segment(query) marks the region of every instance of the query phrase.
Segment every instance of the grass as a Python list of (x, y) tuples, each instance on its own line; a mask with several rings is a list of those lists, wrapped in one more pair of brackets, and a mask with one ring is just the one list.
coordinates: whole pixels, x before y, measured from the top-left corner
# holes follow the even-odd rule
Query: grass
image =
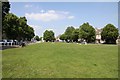
[(3, 73), (2, 71), (3, 78), (118, 78), (118, 50), (117, 45), (81, 45), (73, 43), (74, 44), (60, 43), (41, 43), (37, 44), (34, 44), (23, 48), (19, 48), (3, 50), (2, 55)]

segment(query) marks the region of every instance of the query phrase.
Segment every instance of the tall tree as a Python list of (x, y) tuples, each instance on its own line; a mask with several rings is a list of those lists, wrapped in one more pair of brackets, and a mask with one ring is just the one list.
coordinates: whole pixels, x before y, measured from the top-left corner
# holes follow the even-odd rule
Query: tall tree
[(51, 31), (46, 30), (43, 34), (43, 38), (47, 43), (48, 41), (53, 42), (55, 39), (54, 32), (50, 30)]
[(3, 30), (2, 28), (3, 32), (3, 35), (5, 32), (6, 37), (5, 38), (11, 39), (15, 39), (18, 35), (18, 30), (17, 32), (19, 23), (18, 22), (19, 18), (15, 15), (11, 13), (10, 14), (6, 14), (5, 18), (4, 16), (3, 25)]
[(21, 40), (32, 40), (30, 39), (34, 37), (34, 29), (28, 25), (27, 26), (27, 21), (25, 17), (20, 17), (20, 18), (15, 15), (11, 13), (8, 14), (7, 13), (3, 21), (4, 25), (3, 23), (3, 30), (6, 35), (6, 37), (4, 38), (11, 39), (16, 39), (20, 41)]
[[(3, 25), (7, 23), (3, 23), (5, 15), (7, 15), (9, 13), (10, 9), (10, 5), (8, 1), (9, 0), (4, 0), (0, 2), (1, 3), (2, 13), (2, 28), (5, 28), (4, 27)], [(4, 29), (3, 29), (2, 30), (2, 38), (5, 38), (6, 37), (6, 33), (5, 33)]]
[(25, 36), (26, 37), (28, 33), (27, 32), (29, 28), (29, 26), (27, 24), (26, 18), (24, 17), (20, 17), (18, 21), (19, 25), (18, 23), (18, 34), (19, 32), (18, 36), (18, 40), (25, 40)]
[(79, 36), (79, 29), (75, 29), (72, 34), (73, 43), (74, 42), (78, 42)]
[(29, 41), (36, 35), (34, 33), (34, 29), (28, 25), (28, 26), (25, 33), (24, 39)]
[(72, 42), (72, 34), (75, 29), (72, 25), (71, 27), (67, 27), (66, 31), (65, 29), (66, 40)]
[(86, 42), (91, 43), (89, 42), (94, 42), (95, 40), (95, 29), (90, 25), (88, 24), (90, 23), (83, 23), (85, 24), (81, 25), (79, 29), (80, 29), (79, 33), (79, 37), (82, 39), (86, 40)]
[(103, 41), (104, 39), (106, 43), (111, 44), (115, 44), (116, 42), (116, 40), (119, 35), (118, 29), (113, 25), (111, 24), (107, 24), (103, 29), (101, 33), (101, 37)]
[(2, 2), (2, 17), (4, 18), (7, 13), (9, 13), (10, 9), (10, 5), (8, 1), (9, 0), (4, 0), (4, 2)]

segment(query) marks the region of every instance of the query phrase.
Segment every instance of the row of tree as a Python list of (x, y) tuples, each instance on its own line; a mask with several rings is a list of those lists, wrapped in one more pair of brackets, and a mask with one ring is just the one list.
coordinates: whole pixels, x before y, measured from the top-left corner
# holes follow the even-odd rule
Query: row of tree
[[(10, 7), (10, 6), (9, 2), (2, 2), (2, 35), (3, 33), (2, 38), (5, 39), (3, 38), (7, 39), (11, 39), (15, 40), (13, 39), (22, 40), (30, 40), (34, 37), (35, 33), (34, 35), (34, 29), (27, 24), (27, 19), (24, 17), (18, 17), (15, 15), (11, 13), (9, 13)], [(64, 33), (60, 37), (61, 40), (68, 42), (78, 42), (78, 39), (85, 40), (87, 41), (85, 42), (92, 43), (90, 42), (95, 42), (96, 38), (96, 33), (94, 28), (92, 28), (94, 27), (88, 24), (90, 23), (84, 23), (84, 24), (80, 26), (80, 27), (76, 29), (72, 26), (68, 27), (67, 28)], [(111, 24), (107, 24), (102, 30), (101, 37), (101, 39), (105, 41), (107, 43), (116, 43), (116, 40), (119, 35), (118, 30), (115, 26)], [(55, 40), (54, 32), (52, 31), (48, 31), (47, 29), (44, 33), (43, 38), (46, 42), (50, 41), (51, 42)], [(37, 36), (34, 38), (39, 41), (41, 39)]]
[[(73, 26), (67, 27), (67, 28), (64, 33), (60, 36), (60, 40), (67, 42), (77, 42), (81, 41), (81, 42), (85, 40), (87, 43), (94, 43), (96, 40), (96, 32), (94, 28), (93, 29), (93, 25), (92, 27), (89, 23), (85, 23), (83, 24), (78, 28), (74, 28)], [(110, 24), (107, 24), (102, 30), (101, 35), (101, 39), (104, 41), (106, 42), (104, 43), (108, 43), (112, 44), (116, 43), (116, 39), (117, 39), (119, 35), (118, 28), (117, 29), (114, 25)], [(43, 38), (47, 43), (49, 41), (52, 42), (55, 40), (54, 32), (52, 31), (51, 31), (46, 30), (44, 33)]]
[[(91, 43), (95, 42), (96, 38), (96, 32), (94, 28), (92, 28), (94, 27), (88, 24), (90, 23), (86, 23), (82, 24), (79, 28), (76, 29), (73, 27), (72, 26), (67, 28), (64, 33), (64, 35), (63, 33), (60, 37), (60, 39), (64, 41), (65, 40), (67, 42), (78, 42), (78, 39), (82, 40), (81, 41), (85, 40), (87, 43)], [(119, 35), (118, 27), (117, 29), (114, 25), (110, 24), (108, 24), (102, 29), (101, 36), (101, 40), (105, 41), (105, 43), (110, 44), (108, 43), (112, 44), (115, 44), (117, 39)]]
[(2, 38), (5, 39), (11, 39), (16, 40), (14, 39), (19, 40), (30, 40), (35, 36), (34, 31), (34, 29), (27, 24), (27, 19), (24, 17), (18, 17), (14, 14), (10, 13), (9, 14), (10, 6), (9, 2), (2, 2), (2, 17), (3, 15), (2, 20), (2, 35), (3, 33)]
[(86, 40), (86, 42), (91, 43), (89, 42), (94, 42), (96, 38), (95, 37), (95, 29), (90, 25), (88, 24), (90, 23), (84, 23), (84, 24), (80, 26), (80, 27), (76, 29), (72, 26), (71, 27), (67, 27), (67, 28), (64, 33), (64, 35), (63, 33), (60, 37), (61, 40), (68, 42), (78, 42), (78, 39), (81, 39), (81, 41)]

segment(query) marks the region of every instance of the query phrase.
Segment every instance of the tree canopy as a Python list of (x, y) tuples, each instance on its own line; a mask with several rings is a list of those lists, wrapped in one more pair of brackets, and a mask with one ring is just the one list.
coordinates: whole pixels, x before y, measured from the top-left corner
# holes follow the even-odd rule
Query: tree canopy
[(79, 36), (79, 29), (75, 29), (72, 33), (72, 38), (73, 42), (78, 42)]
[(46, 30), (43, 34), (43, 38), (46, 42), (50, 41), (48, 42), (54, 42), (55, 38), (54, 33), (51, 29), (50, 31)]
[(20, 17), (20, 18), (15, 15), (16, 14), (9, 13), (10, 8), (10, 4), (9, 4), (8, 0), (7, 0), (3, 2), (2, 3), (2, 38), (5, 39), (11, 39), (15, 40), (13, 39), (22, 40), (31, 40), (31, 38), (33, 38), (35, 34), (34, 33), (34, 29), (28, 25), (27, 26), (27, 21), (26, 17)]
[(86, 40), (87, 43), (94, 42), (95, 40), (95, 29), (90, 25), (88, 24), (90, 23), (85, 23), (79, 27), (79, 31), (80, 29), (79, 34), (79, 38)]
[(115, 44), (116, 42), (116, 40), (119, 35), (118, 29), (113, 25), (111, 24), (107, 24), (103, 29), (101, 35), (102, 40), (105, 40), (105, 43), (110, 44)]
[(2, 17), (4, 18), (7, 13), (9, 13), (10, 9), (10, 5), (8, 1), (8, 0), (5, 1), (7, 2), (2, 2)]
[(75, 29), (72, 25), (71, 27), (67, 27), (66, 31), (65, 29), (66, 40), (68, 43), (68, 41), (72, 42), (73, 38), (72, 39), (72, 34)]
[(10, 13), (6, 14), (6, 16), (4, 17), (3, 24), (3, 34), (6, 34), (4, 35), (6, 36), (3, 35), (3, 38), (11, 39), (24, 40), (32, 40), (30, 39), (34, 37), (34, 29), (28, 25), (27, 26), (27, 21), (25, 17), (20, 17), (20, 18), (15, 15), (11, 13)]
[(60, 41), (61, 39), (64, 43), (64, 40), (66, 40), (66, 36), (67, 35), (63, 34), (61, 35), (60, 36)]
[(64, 33), (64, 35), (63, 33), (60, 37), (61, 40), (65, 40), (66, 42), (70, 41), (71, 42), (78, 42), (78, 39), (82, 39), (87, 41), (85, 42), (91, 43), (89, 42), (94, 42), (95, 40), (95, 29), (90, 25), (88, 24), (90, 23), (84, 23), (84, 24), (80, 26), (80, 27), (76, 29), (72, 26), (71, 27), (67, 27), (67, 28)]

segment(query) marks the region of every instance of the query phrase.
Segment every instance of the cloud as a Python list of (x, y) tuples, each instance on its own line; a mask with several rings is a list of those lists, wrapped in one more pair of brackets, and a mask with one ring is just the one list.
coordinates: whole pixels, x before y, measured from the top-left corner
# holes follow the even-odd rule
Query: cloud
[(43, 13), (46, 11), (42, 10), (39, 12)]
[(27, 4), (26, 3), (25, 8), (29, 8), (33, 7), (33, 5)]
[(73, 16), (68, 16), (68, 19), (72, 19), (76, 17)]
[(26, 15), (27, 19), (38, 20), (46, 22), (51, 21), (59, 20), (64, 19), (68, 19), (66, 18), (71, 19), (75, 17), (73, 16), (69, 16), (69, 12), (61, 11), (50, 10), (46, 11), (45, 10), (41, 10), (40, 13), (25, 13), (25, 17)]

